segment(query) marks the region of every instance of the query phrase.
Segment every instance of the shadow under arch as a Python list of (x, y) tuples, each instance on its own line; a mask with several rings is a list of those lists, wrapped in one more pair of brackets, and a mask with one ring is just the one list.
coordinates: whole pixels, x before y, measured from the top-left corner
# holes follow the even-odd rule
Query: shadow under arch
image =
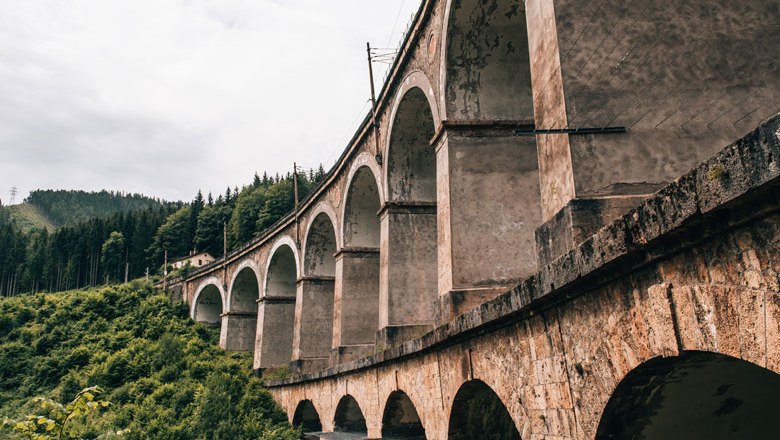
[(599, 440), (616, 439), (706, 439), (710, 440), (733, 439), (764, 439), (777, 438), (780, 431), (780, 417), (776, 416), (780, 397), (780, 375), (744, 360), (712, 352), (689, 351), (678, 357), (654, 358), (642, 364), (627, 374), (615, 389), (603, 411), (595, 438)]
[(456, 394), (450, 414), (448, 434), (448, 439), (459, 440), (483, 439), (500, 440), (520, 440), (520, 435), (511, 416), (503, 403), (495, 392), (486, 384), (480, 380), (476, 379), (464, 383)]
[(363, 413), (354, 397), (348, 394), (341, 398), (335, 412), (334, 421), (334, 431), (339, 432), (344, 432), (367, 435), (367, 426)]
[(407, 394), (404, 391), (398, 390), (391, 393), (388, 398), (383, 414), (382, 423), (382, 439), (403, 439), (422, 440), (426, 439), (425, 430), (423, 426), (418, 413), (413, 403)]
[(223, 303), (222, 290), (215, 284), (207, 284), (198, 291), (195, 296), (191, 314), (192, 319), (197, 322), (218, 326), (221, 322), (221, 316), (223, 312)]
[(292, 423), (294, 427), (302, 426), (304, 433), (314, 432), (318, 432), (322, 431), (322, 426), (319, 415), (311, 400), (303, 400), (298, 405), (294, 414)]

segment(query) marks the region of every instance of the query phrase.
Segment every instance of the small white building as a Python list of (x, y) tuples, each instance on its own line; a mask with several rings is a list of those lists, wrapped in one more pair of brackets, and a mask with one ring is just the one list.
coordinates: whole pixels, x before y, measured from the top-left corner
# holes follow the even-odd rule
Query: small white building
[(215, 261), (215, 258), (207, 252), (201, 252), (199, 253), (192, 253), (191, 255), (174, 260), (170, 264), (174, 270), (179, 269), (188, 265), (188, 263), (191, 267), (198, 268)]

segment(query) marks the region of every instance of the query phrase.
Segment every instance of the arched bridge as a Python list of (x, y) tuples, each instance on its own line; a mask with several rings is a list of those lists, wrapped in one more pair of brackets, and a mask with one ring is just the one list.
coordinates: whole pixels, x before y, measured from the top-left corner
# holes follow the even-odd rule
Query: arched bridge
[(377, 101), (376, 115), (367, 117), (325, 180), (301, 205), (262, 236), (175, 285), (197, 321), (221, 325), (220, 345), (227, 350), (253, 351), (256, 371), (289, 375), (266, 383), (291, 419), (310, 432), (340, 432), (359, 437), (454, 439), (583, 438), (770, 438), (780, 427), (772, 413), (780, 386), (780, 197), (780, 63), (780, 10), (773, 0), (738, 2), (574, 2), (566, 0), (426, 0), (420, 7)]

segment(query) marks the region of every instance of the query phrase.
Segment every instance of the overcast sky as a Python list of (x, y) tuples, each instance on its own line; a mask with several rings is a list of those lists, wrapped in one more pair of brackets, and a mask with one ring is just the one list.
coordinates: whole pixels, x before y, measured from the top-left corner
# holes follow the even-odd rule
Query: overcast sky
[[(190, 200), (199, 189), (221, 193), (225, 188), (249, 183), (255, 171), (288, 172), (294, 160), (303, 166), (332, 165), (368, 110), (369, 90), (365, 49), (366, 40), (376, 47), (396, 46), (421, 0), (8, 0), (0, 2), (0, 198), (7, 205), (11, 186), (19, 187), (18, 201), (37, 188), (129, 191), (172, 200)], [(378, 88), (384, 74), (377, 74)]]

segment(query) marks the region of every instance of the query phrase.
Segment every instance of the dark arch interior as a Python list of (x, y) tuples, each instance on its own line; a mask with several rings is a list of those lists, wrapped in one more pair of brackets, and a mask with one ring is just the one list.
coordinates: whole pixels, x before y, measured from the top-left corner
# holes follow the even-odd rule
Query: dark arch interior
[(527, 28), (524, 2), (520, 0), (452, 0), (447, 39), (447, 85), (446, 94), (448, 106), (447, 115), (449, 119), (488, 119), (499, 118), (519, 120), (533, 120), (533, 108)]
[(220, 292), (218, 287), (212, 284), (210, 284), (201, 291), (197, 299), (195, 307), (194, 318), (196, 322), (211, 324), (218, 324), (221, 322), (222, 306), (222, 301)]
[(349, 246), (378, 248), (380, 239), (380, 222), (377, 214), (380, 208), (380, 199), (376, 180), (370, 168), (363, 166), (357, 170), (351, 182), (347, 198), (344, 230), (345, 234), (345, 245)]
[(319, 415), (316, 410), (313, 404), (310, 400), (305, 400), (300, 402), (295, 412), (293, 419), (293, 426), (297, 427), (302, 426), (304, 432), (318, 432), (322, 431), (322, 427)]
[(231, 312), (239, 312), (252, 313), (257, 311), (257, 304), (256, 302), (259, 298), (259, 289), (256, 274), (251, 268), (247, 267), (239, 272), (231, 288)]
[(367, 434), (367, 428), (365, 419), (361, 410), (356, 400), (350, 395), (345, 395), (340, 401), (337, 407), (334, 420), (334, 430), (338, 432), (346, 432)]
[(283, 245), (278, 248), (272, 257), (268, 270), (265, 289), (265, 295), (271, 297), (296, 297), (297, 267), (294, 254), (291, 248), (287, 245)]
[(406, 393), (402, 391), (394, 391), (389, 397), (384, 412), (382, 422), (382, 437), (385, 439), (408, 439), (423, 440), (426, 438), (424, 429), (416, 409)]
[(631, 372), (621, 381), (604, 409), (597, 433), (596, 439), (705, 439), (709, 440), (742, 439), (776, 439), (780, 433), (780, 418), (777, 414), (780, 400), (780, 375), (747, 362), (719, 354), (699, 352), (688, 352), (679, 357), (652, 359)]
[(413, 201), (436, 202), (436, 162), (434, 148), (429, 144), (434, 135), (434, 123), (432, 113), (427, 99), (423, 91), (418, 88), (413, 88), (405, 94), (396, 113), (391, 134), (388, 161), (388, 171), (390, 198), (395, 201)]
[(448, 438), (456, 440), (486, 439), (497, 440), (520, 440), (520, 435), (508, 411), (500, 399), (490, 387), (480, 380), (473, 380), (464, 384), (456, 394), (450, 416)]
[(305, 274), (308, 276), (335, 276), (335, 262), (336, 242), (335, 229), (329, 216), (325, 213), (321, 213), (313, 220), (306, 242), (306, 247), (304, 264)]

